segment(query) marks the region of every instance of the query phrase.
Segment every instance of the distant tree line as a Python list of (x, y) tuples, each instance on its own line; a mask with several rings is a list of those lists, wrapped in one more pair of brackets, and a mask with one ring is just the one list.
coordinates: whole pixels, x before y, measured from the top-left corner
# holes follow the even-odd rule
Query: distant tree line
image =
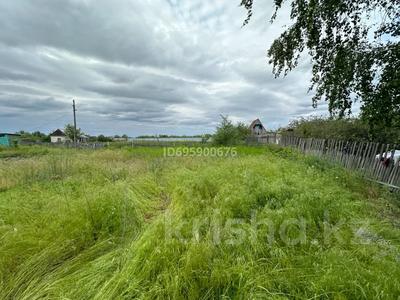
[[(301, 118), (293, 121), (286, 127), (278, 130), (281, 134), (288, 135), (287, 134), (308, 138), (336, 139), (350, 141), (370, 141), (391, 144), (400, 144), (400, 131), (395, 127), (390, 128), (386, 127), (373, 126), (359, 118), (311, 117), (307, 118)], [(235, 124), (226, 116), (221, 116), (221, 120), (216, 129), (215, 134), (195, 135), (185, 135), (181, 136), (175, 135), (142, 135), (137, 138), (187, 138), (200, 137), (205, 141), (212, 140), (213, 144), (224, 146), (244, 144), (251, 133), (248, 125), (241, 122)], [(50, 142), (50, 135), (38, 131), (32, 132), (20, 131), (21, 139), (26, 142), (37, 143), (43, 143)], [(89, 136), (89, 142), (111, 142), (118, 138), (128, 139), (127, 134), (117, 135), (111, 137), (101, 134), (97, 136)], [(73, 139), (74, 133), (74, 129), (72, 125), (66, 125), (64, 131), (69, 138)], [(76, 134), (77, 137), (83, 136), (83, 132), (78, 128)]]
[[(89, 142), (111, 142), (117, 139), (124, 139), (128, 140), (129, 138), (127, 134), (108, 136), (101, 134), (97, 136), (86, 135), (80, 128), (76, 128), (76, 133), (74, 127), (71, 123), (64, 126), (64, 132), (69, 139), (73, 140), (75, 135), (78, 138), (84, 136), (88, 137)], [(32, 132), (22, 131), (16, 132), (16, 133), (21, 135), (21, 140), (28, 143), (47, 143), (51, 141), (50, 136), (51, 133), (47, 134), (39, 131)], [(136, 138), (200, 138), (207, 140), (212, 136), (211, 134), (195, 135), (170, 135), (163, 134), (159, 135), (141, 135)]]
[(38, 143), (43, 143), (50, 142), (50, 136), (47, 134), (43, 133), (39, 131), (29, 132), (21, 130), (22, 131), (17, 132), (21, 137), (21, 139), (27, 142)]
[[(64, 128), (64, 132), (69, 139), (73, 140), (75, 135), (78, 139), (83, 136), (87, 136), (89, 142), (111, 142), (115, 139), (119, 138), (128, 139), (127, 134), (111, 136), (106, 136), (102, 134), (95, 136), (86, 135), (80, 128), (75, 129), (72, 124), (67, 124)], [(22, 130), (16, 133), (20, 135), (23, 142), (28, 143), (47, 143), (51, 142), (50, 133), (48, 134), (38, 131), (30, 132)]]

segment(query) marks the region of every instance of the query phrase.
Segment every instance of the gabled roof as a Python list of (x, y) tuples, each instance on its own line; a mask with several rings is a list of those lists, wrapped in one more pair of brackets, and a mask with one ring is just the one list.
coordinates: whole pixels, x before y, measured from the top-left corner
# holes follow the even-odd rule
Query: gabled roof
[(57, 130), (50, 134), (50, 136), (66, 136), (64, 132), (62, 130), (58, 129)]
[(255, 120), (251, 123), (250, 128), (253, 128), (255, 125), (260, 124), (264, 127), (261, 122), (260, 119), (257, 119)]

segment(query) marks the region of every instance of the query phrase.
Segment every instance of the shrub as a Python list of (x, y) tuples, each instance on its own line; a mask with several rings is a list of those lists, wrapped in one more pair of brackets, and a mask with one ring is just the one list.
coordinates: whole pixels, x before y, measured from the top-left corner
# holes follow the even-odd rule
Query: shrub
[(290, 123), (288, 129), (296, 136), (307, 138), (315, 138), (334, 139), (350, 141), (373, 141), (383, 143), (400, 143), (400, 137), (399, 130), (395, 128), (384, 128), (375, 126), (371, 127), (361, 119), (355, 118), (340, 119), (319, 117), (311, 117), (309, 118), (301, 118)]
[(214, 144), (226, 146), (239, 144), (243, 143), (249, 134), (249, 129), (245, 124), (240, 122), (235, 126), (232, 121), (226, 116), (221, 116), (222, 120), (218, 127), (213, 139)]

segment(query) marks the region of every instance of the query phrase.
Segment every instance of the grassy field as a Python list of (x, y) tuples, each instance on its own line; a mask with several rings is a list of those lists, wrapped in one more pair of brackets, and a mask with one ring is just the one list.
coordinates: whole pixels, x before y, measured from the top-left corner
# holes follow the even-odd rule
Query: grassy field
[(400, 221), (399, 198), (336, 166), (287, 150), (274, 148), (238, 147), (236, 157), (164, 157), (163, 148), (145, 147), (97, 150), (51, 149), (33, 147), (0, 151), (0, 299), (230, 299), (397, 299), (400, 294)]

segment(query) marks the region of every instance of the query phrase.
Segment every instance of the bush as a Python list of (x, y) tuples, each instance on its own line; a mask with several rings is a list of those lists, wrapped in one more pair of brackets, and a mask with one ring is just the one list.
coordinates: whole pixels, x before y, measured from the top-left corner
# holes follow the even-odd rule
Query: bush
[(295, 135), (307, 138), (324, 138), (329, 139), (352, 140), (369, 140), (369, 133), (368, 126), (364, 124), (358, 119), (328, 119), (320, 117), (312, 117), (310, 118), (303, 118), (293, 121), (289, 124), (289, 128), (293, 131)]
[(226, 116), (221, 116), (222, 119), (220, 124), (218, 127), (213, 139), (214, 144), (219, 145), (227, 146), (231, 145), (235, 145), (244, 143), (249, 134), (249, 129), (245, 124), (240, 122), (235, 126), (232, 121)]
[(112, 140), (112, 139), (103, 135), (100, 135), (97, 137), (97, 141), (100, 142), (111, 142)]
[(395, 144), (400, 142), (400, 137), (399, 130), (395, 128), (385, 128), (377, 126), (370, 126), (362, 120), (357, 118), (340, 119), (319, 117), (312, 117), (308, 118), (303, 118), (291, 122), (288, 128), (294, 135), (306, 138), (315, 138), (334, 139), (350, 141), (371, 141), (383, 143), (391, 143)]

